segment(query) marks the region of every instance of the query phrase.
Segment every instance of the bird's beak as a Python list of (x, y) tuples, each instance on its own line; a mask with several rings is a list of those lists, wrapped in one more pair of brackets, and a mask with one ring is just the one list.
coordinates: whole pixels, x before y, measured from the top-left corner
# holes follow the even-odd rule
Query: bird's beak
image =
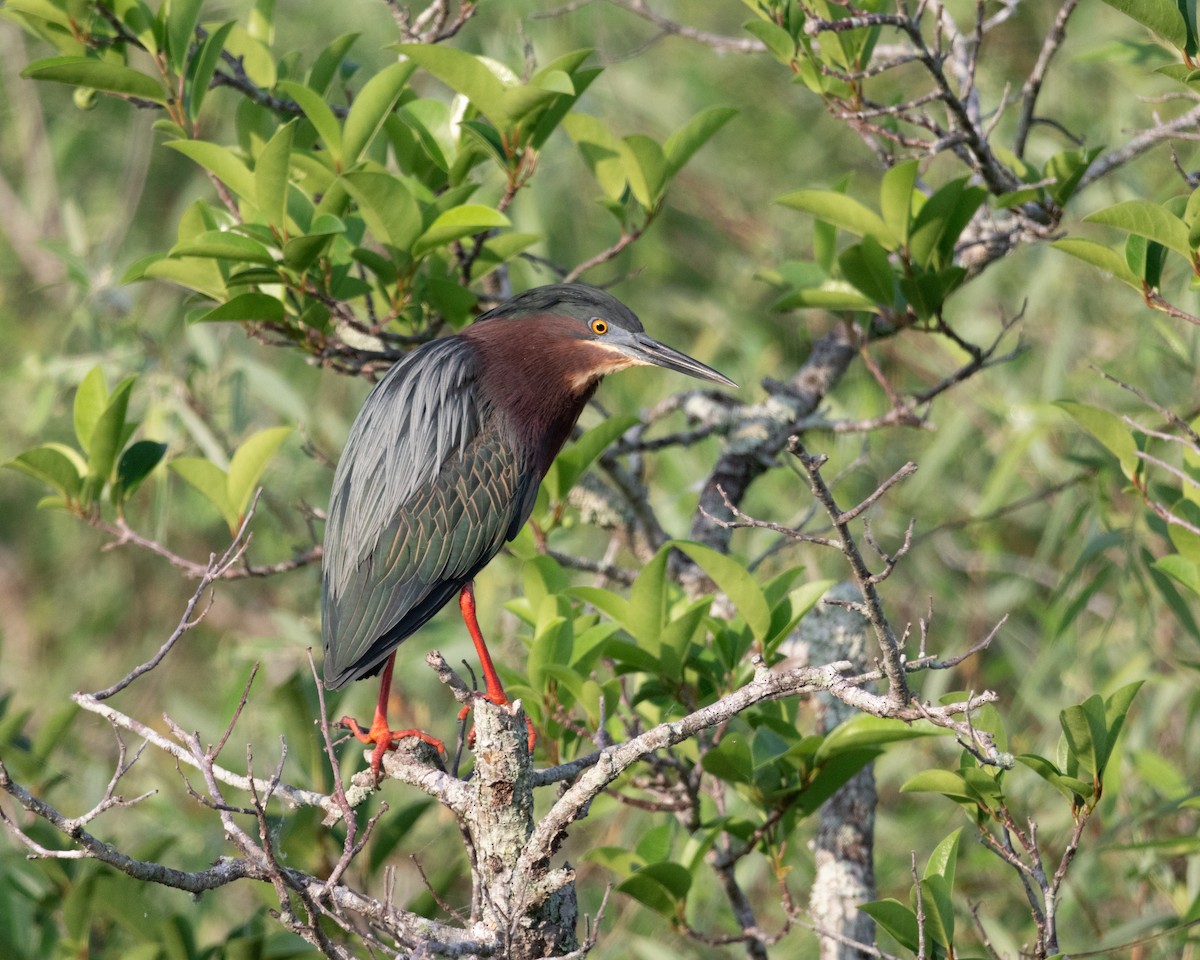
[(735, 382), (712, 368), (679, 351), (653, 339), (642, 333), (637, 333), (633, 335), (633, 342), (621, 345), (620, 350), (635, 363), (655, 365), (689, 375), (696, 378), (731, 387), (738, 387)]

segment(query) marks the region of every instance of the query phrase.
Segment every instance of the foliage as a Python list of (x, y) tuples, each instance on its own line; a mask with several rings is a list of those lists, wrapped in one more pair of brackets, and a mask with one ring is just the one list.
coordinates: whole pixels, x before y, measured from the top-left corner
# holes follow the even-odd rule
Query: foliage
[[(1110, 10), (978, 4), (922, 16), (905, 5), (749, 0), (743, 5), (595, 4), (545, 17), (540, 5), (430, 5), (428, 15), (322, 6), (285, 12), (264, 0), (232, 12), (198, 2), (4, 0), (6, 52), (27, 79), (3, 79), (24, 135), (0, 147), (0, 175), (20, 187), (8, 223), (35, 220), (49, 251), (7, 228), (0, 334), (16, 348), (3, 363), (4, 459), (28, 479), (4, 484), (0, 592), (15, 611), (1, 641), (0, 754), (12, 779), (61, 809), (87, 809), (111, 775), (112, 746), (62, 696), (104, 682), (154, 651), (179, 615), (178, 570), (196, 579), (249, 518), (256, 556), (235, 555), (208, 621), (196, 625), (125, 711), (172, 717), (210, 742), (237, 707), (250, 663), (265, 665), (232, 741), (287, 745), (287, 782), (332, 790), (304, 648), (318, 636), (314, 569), (327, 467), (362, 394), (331, 373), (374, 375), (416, 344), (458, 329), (512, 289), (555, 278), (618, 281), (652, 328), (674, 329), (763, 389), (728, 401), (691, 393), (651, 406), (648, 388), (606, 383), (602, 409), (559, 457), (506, 567), (479, 585), (518, 654), (500, 669), (541, 733), (539, 764), (567, 763), (708, 709), (760, 679), (753, 656), (784, 670), (808, 614), (854, 561), (826, 547), (860, 522), (879, 593), (910, 657), (958, 671), (912, 678), (919, 702), (947, 707), (996, 690), (968, 719), (1016, 766), (949, 749), (944, 726), (862, 714), (823, 730), (815, 706), (794, 697), (758, 702), (629, 768), (573, 827), (566, 851), (580, 866), (582, 908), (595, 915), (607, 880), (617, 885), (595, 956), (811, 953), (803, 908), (824, 801), (872, 768), (882, 785), (878, 898), (864, 907), (899, 955), (941, 956), (1102, 949), (1142, 940), (1154, 957), (1196, 951), (1196, 747), (1185, 734), (1194, 710), (1200, 551), (1200, 421), (1194, 408), (1200, 193), (1193, 176), (1197, 35), (1190, 4), (1109, 1)], [(192, 900), (130, 880), (91, 860), (25, 859), (8, 837), (0, 849), (0, 952), (6, 956), (301, 957), (314, 951), (275, 923), (272, 891), (245, 883)], [(397, 905), (432, 918), (471, 901), (466, 865), (440, 853), (457, 834), (427, 797), (389, 783), (389, 802), (348, 882), (382, 889), (414, 852), (424, 872), (401, 879)], [(210, 810), (181, 798), (173, 762), (150, 751), (134, 770), (164, 794), (89, 827), (132, 856), (200, 871), (230, 853)], [(295, 869), (327, 877), (354, 838), (313, 808), (269, 809), (263, 830)], [(821, 465), (786, 455), (790, 434), (831, 455), (841, 512), (808, 501)], [(439, 726), (443, 689), (414, 669), (401, 680), (414, 726)], [(5, 798), (0, 807), (36, 845), (61, 851), (70, 841)], [(923, 792), (948, 799), (966, 813), (979, 844), (950, 833)], [(1000, 642), (969, 662), (940, 662), (969, 648), (1007, 614)], [(125, 183), (125, 192), (54, 190), (41, 178), (54, 169), (65, 183)], [(892, 487), (885, 479), (910, 457), (922, 472)], [(95, 558), (100, 543), (75, 518), (126, 549)], [(429, 627), (434, 642), (459, 643), (449, 621)], [(353, 744), (336, 752), (347, 774), (363, 761)], [(150, 165), (146, 174), (122, 150), (127, 136)], [(1019, 319), (1023, 345), (1000, 352)], [(812, 359), (843, 350), (842, 369)]]

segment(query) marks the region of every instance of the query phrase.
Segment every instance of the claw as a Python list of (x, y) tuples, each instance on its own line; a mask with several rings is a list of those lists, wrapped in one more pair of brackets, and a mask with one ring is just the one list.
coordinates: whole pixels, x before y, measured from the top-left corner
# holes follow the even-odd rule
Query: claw
[(422, 731), (414, 729), (390, 730), (383, 715), (377, 714), (371, 728), (367, 729), (350, 717), (343, 717), (338, 724), (347, 729), (362, 743), (375, 745), (371, 755), (370, 768), (377, 784), (382, 776), (381, 770), (383, 758), (389, 750), (396, 749), (400, 740), (411, 737), (419, 739), (429, 744), (442, 753), (446, 753), (445, 746), (441, 741)]

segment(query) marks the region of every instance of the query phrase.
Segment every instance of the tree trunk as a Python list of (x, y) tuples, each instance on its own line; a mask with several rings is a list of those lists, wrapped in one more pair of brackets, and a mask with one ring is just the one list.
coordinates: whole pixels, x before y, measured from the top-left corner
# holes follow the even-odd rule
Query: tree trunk
[[(810, 895), (809, 907), (817, 928), (837, 936), (820, 936), (820, 960), (865, 960), (873, 955), (846, 942), (874, 944), (874, 921), (857, 906), (876, 897), (873, 867), (874, 820), (877, 799), (872, 765), (867, 765), (821, 807), (815, 843), (815, 876)], [(869, 622), (859, 612), (840, 606), (820, 605), (801, 622), (795, 639), (791, 641), (791, 654), (812, 663), (826, 663), (848, 660), (861, 670), (869, 669)], [(826, 693), (818, 693), (820, 729), (825, 734), (854, 714), (856, 710)], [(831, 600), (862, 601), (853, 584), (841, 583), (830, 591)]]

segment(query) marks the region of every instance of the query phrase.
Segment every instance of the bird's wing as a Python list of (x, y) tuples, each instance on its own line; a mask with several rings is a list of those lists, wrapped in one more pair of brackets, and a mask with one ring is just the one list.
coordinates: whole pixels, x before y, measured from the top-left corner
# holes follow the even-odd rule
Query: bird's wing
[(494, 429), (493, 414), (481, 397), (478, 360), (471, 346), (455, 338), (432, 343), (399, 363), (369, 396), (353, 427), (336, 473), (326, 528), (322, 609), (326, 683), (333, 687), (374, 672), (393, 649), (442, 607), (516, 534), (530, 512), (537, 485), (503, 430)]

